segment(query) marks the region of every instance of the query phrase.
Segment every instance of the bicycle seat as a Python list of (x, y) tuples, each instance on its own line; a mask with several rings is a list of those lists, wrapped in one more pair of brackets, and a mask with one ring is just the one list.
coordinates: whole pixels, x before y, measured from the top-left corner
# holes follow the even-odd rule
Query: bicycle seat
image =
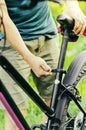
[(69, 41), (74, 42), (76, 42), (78, 38), (77, 34), (75, 34), (73, 30), (75, 22), (74, 19), (73, 19), (67, 15), (63, 14), (59, 14), (61, 15), (58, 15), (57, 20), (60, 24), (60, 26), (61, 24), (60, 29), (62, 33), (63, 36), (66, 29), (67, 30), (67, 34), (69, 37)]
[(57, 21), (60, 23), (61, 27), (62, 30), (67, 29), (70, 31), (73, 30), (74, 25), (75, 23), (73, 19), (67, 15), (63, 14), (61, 14), (57, 16)]

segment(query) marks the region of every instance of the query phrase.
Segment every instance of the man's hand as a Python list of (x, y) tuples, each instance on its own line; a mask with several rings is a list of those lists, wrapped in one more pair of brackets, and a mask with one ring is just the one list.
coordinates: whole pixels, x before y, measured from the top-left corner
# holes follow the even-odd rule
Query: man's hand
[(74, 20), (75, 18), (75, 23), (74, 30), (76, 34), (80, 34), (78, 33), (82, 34), (84, 33), (85, 30), (86, 32), (86, 17), (80, 9), (77, 9), (77, 10), (73, 16)]
[(80, 8), (78, 3), (77, 0), (71, 1), (73, 0), (66, 0), (66, 7), (64, 13), (65, 13), (70, 16), (75, 20), (75, 23), (74, 30), (76, 34), (83, 34), (86, 29), (86, 17)]
[(45, 76), (50, 75), (51, 75), (51, 69), (42, 58), (34, 56), (33, 57), (31, 61), (30, 59), (30, 66), (33, 71), (36, 75), (38, 77), (45, 75)]

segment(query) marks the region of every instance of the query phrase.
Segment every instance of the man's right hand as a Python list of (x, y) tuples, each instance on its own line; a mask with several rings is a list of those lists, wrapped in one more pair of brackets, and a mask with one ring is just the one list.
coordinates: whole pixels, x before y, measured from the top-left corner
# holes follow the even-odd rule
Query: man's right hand
[(33, 71), (36, 75), (38, 77), (45, 75), (46, 76), (47, 75), (51, 75), (52, 73), (51, 74), (51, 69), (43, 59), (39, 57), (35, 56), (33, 56), (32, 60), (30, 62), (30, 66)]

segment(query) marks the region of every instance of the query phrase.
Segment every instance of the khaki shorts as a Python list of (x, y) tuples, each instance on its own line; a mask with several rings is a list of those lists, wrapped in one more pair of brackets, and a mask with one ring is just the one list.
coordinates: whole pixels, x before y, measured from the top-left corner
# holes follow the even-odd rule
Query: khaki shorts
[[(29, 41), (25, 42), (27, 46), (31, 51), (34, 55), (38, 56), (44, 59), (51, 68), (54, 69), (57, 67), (59, 52), (58, 44), (58, 40), (57, 38), (51, 39), (47, 39), (43, 36), (41, 37), (37, 40), (35, 40), (28, 42)], [(43, 76), (39, 78), (32, 72), (33, 79), (35, 83), (39, 93), (41, 97), (46, 98), (51, 98), (53, 86), (55, 78), (55, 76), (57, 75), (53, 74), (49, 76)]]
[[(43, 58), (51, 68), (56, 68), (57, 66), (57, 64), (59, 52), (57, 41), (57, 39), (45, 39), (45, 37), (43, 36), (38, 39), (30, 41), (25, 41), (25, 43), (30, 51), (37, 56), (39, 56)], [(7, 89), (12, 96), (14, 100), (19, 107), (19, 108), (26, 107), (28, 103), (28, 99), (26, 94), (22, 91), (22, 89), (18, 87), (18, 86), (12, 78), (0, 67), (0, 78), (5, 85)], [(9, 43), (6, 43), (6, 46), (4, 51), (3, 54), (19, 72), (26, 80), (30, 79), (28, 78), (30, 70), (29, 66), (23, 59), (19, 54), (19, 53), (12, 48)], [(31, 71), (33, 78), (38, 90), (39, 94), (44, 98), (51, 98), (52, 91), (53, 87), (54, 80), (55, 78), (55, 74), (54, 74), (50, 76), (42, 76), (41, 78), (37, 78), (33, 72)], [(0, 47), (0, 51), (2, 48), (3, 40), (2, 42), (1, 40)]]
[[(25, 108), (28, 104), (28, 100), (27, 96), (23, 91), (11, 77), (1, 68), (3, 67), (0, 67), (0, 78), (6, 87), (9, 92), (12, 96), (12, 97), (19, 108)], [(4, 51), (3, 50), (3, 54), (16, 69), (20, 72), (22, 76), (24, 76), (25, 79), (28, 79), (28, 76), (27, 76), (29, 72), (28, 68), (27, 70), (28, 66), (21, 56), (11, 47), (9, 43), (6, 43), (6, 47)], [(3, 41), (1, 41), (0, 44), (0, 51), (2, 48), (1, 44), (3, 44)], [(2, 107), (1, 105), (0, 107)]]

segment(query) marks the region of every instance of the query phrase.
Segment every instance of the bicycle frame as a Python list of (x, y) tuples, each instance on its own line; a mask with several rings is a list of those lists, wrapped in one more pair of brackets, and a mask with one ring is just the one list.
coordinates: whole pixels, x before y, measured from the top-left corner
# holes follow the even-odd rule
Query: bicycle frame
[[(4, 56), (1, 55), (0, 58), (0, 64), (5, 71), (14, 79), (25, 92), (26, 94), (27, 92), (27, 96), (28, 94), (31, 98), (40, 108), (48, 117), (52, 118), (54, 115), (54, 114), (53, 110), (49, 108), (41, 98), (41, 97), (36, 94), (36, 93), (32, 88), (24, 79), (16, 70), (7, 60)], [(23, 125), (22, 129), (19, 124), (17, 123), (19, 122), (16, 122), (18, 126), (21, 130), (25, 129), (26, 130), (26, 129), (31, 130), (30, 128), (24, 120), (22, 116), (19, 111), (19, 110), (16, 105), (12, 98), (11, 97), (9, 93), (6, 89), (3, 83), (0, 81), (0, 86), (1, 84), (0, 91), (1, 91), (0, 96), (2, 98), (0, 98), (3, 103), (8, 111), (10, 113), (14, 120), (15, 120), (14, 117), (16, 115), (17, 115), (19, 120)], [(13, 109), (9, 111), (9, 109), (7, 108), (11, 107), (10, 110), (11, 108)]]
[[(54, 97), (58, 95), (57, 94), (56, 90), (58, 86), (59, 85), (55, 84), (56, 86), (54, 95), (53, 93), (52, 103), (51, 107), (48, 107), (45, 103), (41, 98), (41, 97), (36, 94), (36, 93), (32, 88), (24, 79), (17, 71), (3, 55), (1, 55), (0, 58), (0, 64), (5, 71), (16, 81), (19, 86), (20, 87), (24, 90), (27, 95), (31, 97), (31, 98), (39, 107), (48, 117), (51, 121), (51, 118), (53, 118), (55, 114), (54, 111), (56, 107), (57, 97)], [(11, 97), (9, 93), (6, 89), (6, 88), (0, 79), (0, 98), (2, 102), (12, 117), (16, 123), (20, 130), (25, 130), (23, 129), (27, 130), (25, 129), (31, 130), (30, 126), (28, 125), (24, 119), (15, 103)], [(59, 62), (58, 69), (56, 70), (62, 69), (64, 63), (60, 61), (64, 61), (63, 59), (65, 55), (66, 50), (66, 45), (65, 44), (67, 44), (67, 42), (66, 41), (63, 41), (63, 43), (66, 42), (65, 43), (63, 48), (65, 47), (61, 52), (62, 52), (60, 57), (61, 57), (63, 58), (59, 58)], [(55, 80), (61, 80), (62, 76), (62, 72), (57, 74), (57, 79)], [(65, 49), (65, 53), (64, 51)]]
[[(86, 115), (86, 112), (85, 111), (79, 103), (74, 95), (67, 89), (65, 87), (62, 83), (62, 78), (65, 71), (63, 70), (64, 64), (66, 53), (68, 42), (70, 39), (69, 28), (67, 28), (64, 30), (63, 37), (62, 45), (61, 49), (58, 64), (57, 69), (55, 70), (57, 74), (56, 73), (56, 78), (55, 80), (53, 92), (52, 96), (51, 103), (50, 107), (46, 105), (46, 104), (42, 99), (32, 88), (24, 79), (10, 63), (3, 55), (0, 55), (0, 64), (3, 69), (11, 76), (24, 91), (35, 103), (48, 117), (47, 128), (44, 130), (51, 130), (51, 126), (53, 130), (59, 130), (59, 127), (62, 117), (64, 105), (66, 101), (68, 96), (71, 97), (82, 112)], [(0, 98), (2, 102), (13, 119), (17, 125), (20, 130), (32, 130), (25, 120), (21, 113), (16, 104), (12, 98), (4, 85), (0, 79)], [(66, 90), (65, 92), (66, 96), (62, 96), (64, 97), (59, 99), (59, 97), (60, 95), (62, 90)], [(59, 105), (59, 106), (57, 105), (58, 103)], [(76, 40), (76, 37), (75, 38)]]

